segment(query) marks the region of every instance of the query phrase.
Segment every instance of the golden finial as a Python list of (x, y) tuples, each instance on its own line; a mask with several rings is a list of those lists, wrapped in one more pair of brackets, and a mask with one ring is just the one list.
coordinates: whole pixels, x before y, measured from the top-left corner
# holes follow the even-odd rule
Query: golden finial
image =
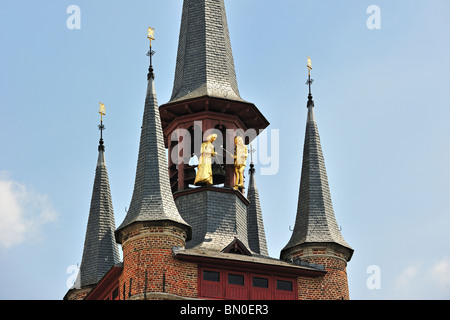
[(99, 102), (99, 113), (101, 116), (101, 121), (99, 126), (98, 124), (98, 127), (101, 133), (100, 138), (99, 152), (100, 151), (104, 151), (104, 148), (102, 134), (105, 127), (102, 120), (104, 115), (106, 114), (105, 109), (105, 105), (101, 102)]
[(310, 71), (312, 70), (312, 66), (311, 59), (308, 55), (307, 59), (307, 63), (308, 73), (310, 76)]
[(311, 79), (311, 74), (312, 66), (311, 59), (308, 55), (307, 59), (308, 77), (308, 79), (306, 83), (309, 87), (308, 103), (307, 106), (314, 106), (313, 98), (311, 92), (311, 86), (314, 81), (315, 80)]
[(106, 114), (105, 110), (105, 106), (101, 101), (99, 104), (99, 113), (101, 116), (101, 120), (102, 122), (102, 117)]
[(151, 46), (151, 42), (155, 40), (154, 35), (155, 37), (155, 29), (150, 27), (149, 27), (147, 31), (147, 36), (150, 42), (150, 48)]
[(149, 27), (147, 31), (147, 36), (150, 42), (150, 49), (147, 53), (147, 56), (149, 56), (150, 60), (149, 72), (147, 76), (148, 80), (150, 80), (150, 78), (154, 78), (152, 63), (152, 56), (154, 55), (155, 51), (152, 50), (152, 41), (155, 40), (155, 29), (150, 27)]

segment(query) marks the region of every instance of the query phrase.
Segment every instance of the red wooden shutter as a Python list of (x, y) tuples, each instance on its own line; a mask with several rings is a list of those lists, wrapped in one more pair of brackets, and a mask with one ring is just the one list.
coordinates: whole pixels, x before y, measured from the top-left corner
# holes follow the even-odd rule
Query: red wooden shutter
[(251, 275), (250, 292), (250, 299), (253, 300), (271, 300), (273, 299), (272, 294), (272, 287), (273, 285), (271, 280), (269, 276), (253, 274)]
[(246, 300), (249, 298), (248, 293), (248, 276), (244, 273), (234, 272), (230, 271), (226, 273), (226, 279), (223, 281), (226, 281), (226, 299)]
[(205, 297), (218, 298), (222, 298), (222, 287), (221, 274), (219, 270), (203, 269), (201, 272), (201, 296)]
[(278, 300), (297, 300), (297, 289), (296, 282), (291, 279), (283, 279), (277, 278), (274, 283), (275, 289), (275, 299)]

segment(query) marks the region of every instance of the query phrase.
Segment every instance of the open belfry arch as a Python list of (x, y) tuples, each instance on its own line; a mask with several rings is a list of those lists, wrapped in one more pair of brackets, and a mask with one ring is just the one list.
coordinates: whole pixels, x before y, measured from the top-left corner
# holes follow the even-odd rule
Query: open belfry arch
[[(173, 89), (170, 101), (158, 106), (152, 57), (152, 41), (157, 40), (157, 30), (149, 28), (147, 34), (150, 44), (149, 56), (150, 60), (134, 188), (128, 212), (118, 228), (110, 227), (113, 220), (112, 205), (99, 211), (91, 208), (83, 260), (104, 259), (102, 255), (92, 259), (89, 253), (96, 244), (90, 240), (96, 234), (105, 233), (104, 228), (96, 228), (91, 225), (108, 225), (107, 235), (113, 240), (102, 244), (102, 252), (108, 252), (109, 262), (92, 281), (83, 284), (86, 268), (80, 270), (81, 281), (66, 293), (65, 299), (100, 299), (135, 300), (162, 299), (279, 299), (286, 300), (309, 299), (349, 299), (346, 266), (354, 251), (343, 239), (334, 216), (323, 155), (315, 117), (311, 88), (311, 60), (307, 63), (309, 88), (306, 130), (297, 215), (291, 239), (281, 252), (280, 258), (269, 257), (260, 198), (266, 197), (276, 202), (276, 195), (260, 195), (257, 189), (251, 144), (261, 132), (269, 127), (269, 122), (254, 104), (242, 98), (237, 83), (224, 0), (184, 0)], [(116, 253), (118, 243), (123, 251), (123, 261), (118, 261)], [(94, 187), (93, 202), (98, 188), (97, 175)], [(102, 152), (99, 147), (99, 164), (103, 163)]]

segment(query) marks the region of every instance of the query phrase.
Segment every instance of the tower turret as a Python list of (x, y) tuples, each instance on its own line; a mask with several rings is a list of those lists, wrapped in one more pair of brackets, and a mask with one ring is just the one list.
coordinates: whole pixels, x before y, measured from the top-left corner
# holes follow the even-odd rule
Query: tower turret
[(92, 194), (88, 221), (80, 270), (73, 288), (67, 294), (65, 298), (71, 300), (79, 300), (86, 296), (112, 266), (120, 262), (118, 246), (114, 239), (115, 222), (109, 181), (105, 159), (105, 148), (103, 138), (103, 131), (105, 128), (102, 120), (105, 113), (105, 109), (104, 104), (100, 103), (100, 107), (101, 121), (99, 127), (101, 134), (98, 149), (98, 157)]
[(312, 80), (310, 76), (311, 62), (308, 58), (308, 66), (309, 72), (308, 79), (309, 91), (307, 107), (308, 109), (301, 176), (297, 213), (294, 230), (288, 244), (282, 249), (280, 259), (286, 261), (305, 260), (311, 263), (315, 263), (326, 266), (327, 274), (323, 281), (323, 285), (335, 286), (334, 295), (329, 297), (334, 299), (338, 296), (348, 300), (349, 296), (346, 269), (347, 262), (352, 258), (353, 250), (346, 242), (342, 236), (334, 214), (325, 165), (318, 129), (314, 113), (314, 103), (311, 91)]
[[(184, 248), (185, 242), (191, 238), (191, 228), (180, 215), (175, 204), (170, 187), (165, 150), (154, 82), (153, 66), (150, 61), (148, 77), (148, 84), (143, 118), (137, 167), (134, 189), (130, 206), (125, 219), (116, 231), (116, 241), (122, 245), (123, 253), (123, 270), (119, 282), (119, 287), (122, 291), (121, 295), (127, 299), (171, 299), (178, 296), (188, 296), (187, 289), (183, 285), (187, 280), (175, 265), (180, 265), (174, 260), (172, 252), (173, 248)], [(154, 34), (149, 30), (148, 36), (150, 41), (154, 40)], [(150, 44), (149, 56), (151, 61), (153, 52)]]
[(135, 223), (152, 221), (154, 223), (167, 221), (178, 226), (184, 230), (188, 239), (191, 237), (191, 228), (180, 216), (173, 200), (170, 188), (168, 173), (166, 169), (167, 161), (165, 151), (154, 81), (153, 67), (151, 63), (151, 58), (153, 54), (152, 48), (150, 45), (149, 57), (150, 55), (150, 64), (148, 76), (148, 82), (143, 119), (141, 129), (141, 134), (137, 167), (134, 189), (129, 209), (123, 222), (116, 231), (116, 236), (119, 243), (123, 242), (123, 230), (127, 227)]

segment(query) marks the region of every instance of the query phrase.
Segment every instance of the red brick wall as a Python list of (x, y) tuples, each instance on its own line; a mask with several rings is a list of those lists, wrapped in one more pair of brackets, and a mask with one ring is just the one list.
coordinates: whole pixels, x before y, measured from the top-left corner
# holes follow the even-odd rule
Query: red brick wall
[[(128, 299), (130, 285), (130, 278), (132, 278), (131, 287), (131, 298), (144, 293), (145, 283), (145, 273), (147, 270), (147, 298), (153, 299), (157, 299), (157, 295), (153, 295), (150, 293), (166, 293), (165, 298), (175, 298), (172, 294), (182, 297), (197, 298), (197, 265), (195, 264), (184, 262), (174, 259), (172, 249), (174, 247), (184, 247), (186, 235), (183, 231), (170, 225), (164, 226), (146, 226), (142, 224), (134, 224), (124, 230), (124, 239), (126, 239), (122, 245), (124, 269), (119, 281), (120, 295), (120, 299), (123, 299), (123, 289), (125, 283), (125, 297)], [(165, 276), (165, 286), (164, 283), (164, 274)]]
[[(123, 255), (123, 271), (119, 279), (120, 299), (124, 297), (125, 292), (125, 299), (144, 299), (145, 274), (147, 270), (147, 299), (161, 299), (198, 298), (198, 264), (179, 260), (174, 258), (172, 247), (184, 247), (186, 235), (182, 230), (170, 225), (156, 226), (151, 226), (143, 224), (133, 224), (122, 231), (124, 241), (122, 245)], [(324, 300), (349, 299), (349, 294), (346, 267), (347, 263), (344, 254), (326, 247), (324, 248), (313, 248), (299, 249), (291, 255), (292, 259), (298, 258), (313, 263), (324, 265), (327, 272), (325, 276), (313, 278), (309, 277), (297, 277), (298, 293), (298, 300)], [(131, 277), (131, 295), (129, 298), (130, 282)], [(163, 278), (165, 274), (165, 285)]]
[(301, 300), (338, 300), (343, 299), (348, 300), (349, 298), (348, 282), (346, 269), (347, 263), (342, 254), (325, 249), (313, 249), (306, 252), (302, 250), (297, 252), (292, 255), (293, 259), (297, 258), (313, 263), (324, 265), (327, 274), (323, 277), (315, 278), (308, 278), (298, 277), (298, 298)]

